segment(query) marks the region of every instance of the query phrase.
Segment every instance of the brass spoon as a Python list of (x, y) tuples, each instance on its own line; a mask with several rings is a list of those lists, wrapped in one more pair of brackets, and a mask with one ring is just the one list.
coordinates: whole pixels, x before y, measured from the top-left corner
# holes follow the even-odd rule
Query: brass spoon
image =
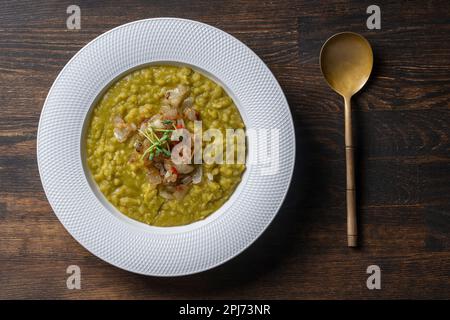
[(342, 32), (334, 35), (327, 40), (321, 49), (320, 58), (320, 64), (322, 73), (330, 87), (344, 98), (345, 106), (345, 139), (346, 161), (346, 173), (347, 225), (347, 229), (348, 247), (357, 247), (356, 201), (355, 196), (354, 151), (354, 147), (352, 137), (351, 103), (351, 97), (363, 87), (369, 78), (373, 64), (373, 53), (369, 42), (362, 36), (358, 34), (349, 32)]

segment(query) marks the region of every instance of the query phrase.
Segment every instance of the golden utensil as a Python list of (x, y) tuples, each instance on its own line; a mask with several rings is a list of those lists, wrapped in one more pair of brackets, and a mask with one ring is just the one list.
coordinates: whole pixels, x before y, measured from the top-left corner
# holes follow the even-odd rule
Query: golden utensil
[(320, 57), (320, 64), (322, 73), (330, 87), (344, 98), (345, 106), (345, 142), (346, 164), (346, 175), (347, 223), (347, 229), (348, 247), (357, 247), (356, 199), (355, 194), (354, 153), (354, 148), (352, 136), (351, 101), (351, 97), (363, 87), (369, 78), (373, 64), (373, 54), (372, 49), (368, 41), (362, 36), (358, 34), (350, 32), (344, 32), (333, 35), (325, 42), (321, 50)]

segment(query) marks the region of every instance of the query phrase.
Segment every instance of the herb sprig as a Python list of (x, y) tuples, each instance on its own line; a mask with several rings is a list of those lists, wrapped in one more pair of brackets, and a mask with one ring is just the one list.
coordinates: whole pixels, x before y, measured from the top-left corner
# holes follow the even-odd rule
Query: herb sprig
[[(174, 129), (164, 129), (154, 128), (151, 126), (149, 126), (144, 130), (139, 129), (139, 133), (150, 142), (150, 146), (146, 149), (142, 156), (143, 159), (148, 153), (148, 158), (150, 161), (154, 159), (154, 157), (163, 154), (168, 157), (172, 156), (171, 155), (171, 151), (169, 142), (172, 132), (177, 129), (172, 120), (162, 120), (163, 124), (168, 125), (172, 125)], [(161, 137), (158, 136), (157, 132), (163, 133)]]

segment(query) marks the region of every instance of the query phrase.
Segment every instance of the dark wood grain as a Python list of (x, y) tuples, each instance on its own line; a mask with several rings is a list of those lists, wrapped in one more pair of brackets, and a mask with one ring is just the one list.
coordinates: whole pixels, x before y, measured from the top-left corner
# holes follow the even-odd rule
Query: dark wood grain
[[(0, 1), (0, 298), (122, 298), (126, 299), (189, 298), (253, 298), (328, 299), (359, 298), (368, 299), (391, 298), (450, 298), (450, 41), (450, 3), (446, 1), (378, 1), (382, 11), (382, 29), (369, 31), (366, 27), (366, 8), (372, 2), (335, 0), (331, 1), (126, 1), (77, 1), (82, 13), (82, 30), (70, 31), (65, 28), (66, 9), (73, 1)], [(135, 20), (161, 16), (173, 16), (198, 20), (220, 28), (232, 34), (249, 46), (268, 64), (286, 93), (294, 119), (297, 137), (297, 159), (294, 179), (287, 198), (277, 218), (260, 239), (244, 253), (226, 264), (208, 272), (181, 278), (159, 278), (139, 276), (108, 265), (85, 250), (67, 233), (51, 210), (39, 180), (36, 159), (36, 134), (40, 112), (50, 86), (66, 62), (84, 45), (98, 35), (118, 25)], [(340, 98), (327, 87), (320, 74), (318, 56), (322, 43), (331, 35), (344, 29), (364, 34), (372, 44), (375, 56), (375, 69), (367, 87), (353, 101), (357, 149), (357, 181), (361, 244), (360, 249), (352, 250), (346, 247), (345, 182), (343, 125), (343, 104)], [(366, 289), (366, 267), (374, 263), (382, 268), (382, 290)], [(76, 264), (82, 268), (82, 290), (66, 289), (66, 266)]]

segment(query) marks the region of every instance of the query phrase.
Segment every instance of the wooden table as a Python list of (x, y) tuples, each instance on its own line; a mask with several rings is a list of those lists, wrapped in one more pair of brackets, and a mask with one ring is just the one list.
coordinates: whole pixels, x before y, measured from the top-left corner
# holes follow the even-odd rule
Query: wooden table
[[(75, 1), (81, 7), (81, 30), (66, 30), (66, 8), (74, 1), (1, 1), (0, 6), (0, 298), (127, 298), (235, 298), (302, 299), (450, 298), (450, 3), (446, 1), (378, 1), (381, 11), (381, 30), (368, 30), (366, 8), (373, 2), (349, 1), (245, 1), (223, 2), (166, 0), (162, 1), (123, 1)], [(134, 20), (162, 16), (173, 16), (198, 20), (225, 30), (245, 43), (261, 57), (278, 79), (288, 99), (295, 123), (297, 138), (297, 157), (294, 179), (287, 198), (277, 218), (264, 235), (249, 249), (229, 263), (208, 272), (181, 278), (158, 278), (136, 275), (111, 266), (92, 255), (77, 243), (60, 224), (47, 201), (39, 178), (36, 159), (36, 134), (40, 112), (51, 84), (68, 60), (89, 41), (109, 29)], [(330, 35), (345, 30), (360, 32), (368, 38), (374, 49), (375, 69), (366, 89), (354, 99), (354, 120), (357, 142), (357, 180), (361, 246), (356, 251), (346, 247), (346, 234), (343, 102), (322, 80), (318, 60), (320, 47)], [(66, 289), (66, 267), (73, 264), (79, 265), (82, 272), (82, 290)], [(366, 286), (368, 265), (378, 265), (381, 269), (382, 290), (369, 290)]]

